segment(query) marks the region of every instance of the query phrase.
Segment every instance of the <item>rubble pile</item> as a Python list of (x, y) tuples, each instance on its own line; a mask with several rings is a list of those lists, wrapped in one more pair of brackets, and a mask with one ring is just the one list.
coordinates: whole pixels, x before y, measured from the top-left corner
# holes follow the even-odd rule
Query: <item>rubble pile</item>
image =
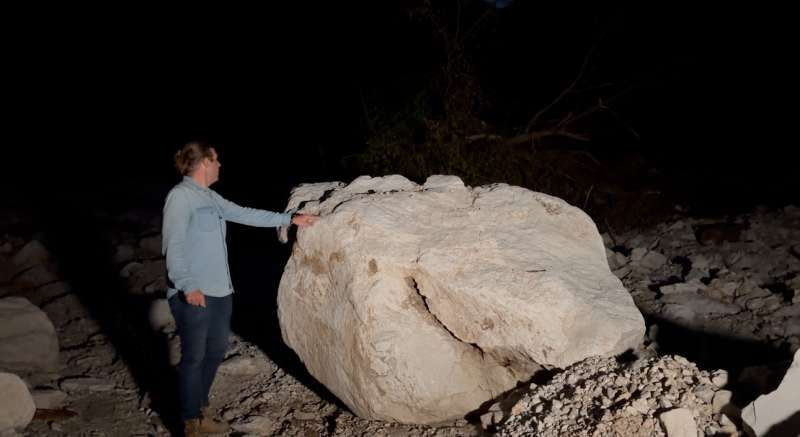
[(737, 408), (730, 403), (732, 393), (724, 388), (727, 383), (727, 373), (723, 370), (711, 372), (701, 370), (681, 356), (665, 356), (640, 360), (630, 363), (621, 363), (613, 358), (594, 358), (586, 360), (561, 372), (545, 385), (531, 385), (528, 392), (511, 408), (509, 416), (503, 418), (493, 415), (491, 419), (500, 422), (498, 435), (503, 436), (601, 436), (614, 435), (637, 436), (666, 436), (665, 430), (674, 427), (686, 427), (703, 431), (707, 435), (736, 432), (736, 428), (728, 415), (737, 415)]

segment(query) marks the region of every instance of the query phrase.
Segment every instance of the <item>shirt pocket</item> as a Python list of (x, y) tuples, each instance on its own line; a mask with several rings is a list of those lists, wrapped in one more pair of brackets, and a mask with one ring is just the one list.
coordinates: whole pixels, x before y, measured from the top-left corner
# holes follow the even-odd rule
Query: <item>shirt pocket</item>
[(216, 230), (218, 226), (219, 222), (219, 217), (217, 213), (213, 207), (202, 207), (195, 209), (195, 216), (198, 226), (201, 231), (210, 232)]

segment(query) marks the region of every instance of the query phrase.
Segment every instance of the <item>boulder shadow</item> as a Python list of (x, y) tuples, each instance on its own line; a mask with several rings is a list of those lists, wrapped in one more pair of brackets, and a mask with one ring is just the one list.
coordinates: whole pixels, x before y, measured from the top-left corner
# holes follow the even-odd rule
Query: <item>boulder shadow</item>
[(288, 244), (283, 245), (278, 242), (274, 230), (233, 226), (229, 228), (229, 261), (235, 289), (232, 330), (243, 339), (256, 345), (278, 366), (311, 390), (322, 399), (348, 411), (347, 407), (321, 383), (311, 375), (295, 352), (282, 339), (278, 316), (277, 297), (279, 284), (294, 241), (294, 233), (290, 232), (290, 239)]
[(119, 277), (118, 268), (113, 262), (114, 248), (110, 238), (108, 219), (99, 218), (88, 205), (67, 204), (66, 199), (52, 199), (47, 205), (38, 209), (36, 216), (36, 227), (42, 231), (45, 245), (58, 262), (63, 278), (71, 284), (73, 292), (92, 318), (97, 321), (118, 356), (130, 371), (138, 390), (140, 405), (150, 407), (172, 435), (182, 435), (182, 423), (179, 417), (176, 374), (169, 362), (169, 350), (165, 335), (152, 331), (149, 325), (149, 309), (153, 296), (129, 294), (125, 279)]
[[(792, 354), (788, 346), (776, 347), (767, 343), (737, 337), (705, 332), (685, 327), (663, 318), (644, 315), (649, 330), (655, 324), (658, 328), (654, 339), (658, 346), (659, 355), (680, 355), (697, 364), (699, 368), (707, 370), (724, 369), (729, 373), (729, 383), (725, 388), (730, 390), (735, 394), (731, 402), (742, 407), (751, 402), (759, 395), (775, 390), (792, 361)], [(740, 381), (740, 377), (747, 368), (752, 366), (768, 367), (769, 371), (756, 385), (750, 381)]]

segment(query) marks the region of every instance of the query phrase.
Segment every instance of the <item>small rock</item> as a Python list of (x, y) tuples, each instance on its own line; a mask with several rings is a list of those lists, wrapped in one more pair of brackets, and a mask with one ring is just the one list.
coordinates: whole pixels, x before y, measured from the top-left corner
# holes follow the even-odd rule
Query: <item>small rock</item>
[(705, 285), (698, 281), (694, 281), (693, 282), (670, 284), (672, 285), (661, 286), (658, 290), (663, 294), (688, 293), (695, 293), (706, 288)]
[(14, 278), (13, 284), (18, 288), (25, 290), (38, 288), (46, 284), (54, 282), (59, 280), (59, 277), (50, 265), (36, 265), (22, 272)]
[(254, 359), (250, 357), (240, 356), (234, 356), (224, 361), (220, 366), (220, 372), (226, 374), (243, 376), (244, 375), (255, 375), (261, 372)]
[(631, 267), (627, 265), (613, 271), (613, 274), (618, 277), (618, 278), (623, 279), (626, 277), (633, 271)]
[(170, 329), (174, 332), (175, 321), (172, 315), (170, 307), (167, 299), (156, 299), (151, 302), (149, 310), (149, 320), (151, 329), (155, 331), (160, 331)]
[(714, 394), (712, 404), (712, 411), (715, 413), (726, 412), (731, 409), (732, 405), (731, 402), (732, 396), (732, 392), (728, 390), (720, 390)]
[(16, 429), (23, 429), (29, 424), (33, 417), (36, 409), (33, 399), (24, 381), (15, 374), (0, 372), (0, 406), (0, 433)]
[[(770, 313), (775, 311), (779, 309), (783, 306), (783, 297), (778, 295), (773, 295), (764, 299), (764, 302), (762, 306), (762, 312)], [(800, 315), (800, 312), (797, 314)]]
[(157, 277), (154, 281), (148, 284), (144, 288), (144, 292), (147, 294), (151, 294), (159, 292), (165, 292), (168, 288), (166, 277)]
[(703, 387), (698, 387), (694, 392), (695, 396), (703, 401), (707, 403), (711, 402), (715, 395), (714, 391), (709, 388)]
[(67, 394), (60, 390), (54, 389), (36, 389), (31, 393), (37, 409), (57, 409), (63, 406), (64, 402), (67, 398)]
[(230, 422), (242, 415), (241, 411), (238, 410), (233, 408), (225, 408), (227, 409), (223, 410), (221, 416), (225, 421)]
[(134, 273), (142, 268), (143, 268), (143, 264), (138, 262), (130, 262), (123, 267), (120, 271), (120, 276), (124, 278), (128, 278)]
[(653, 251), (649, 251), (640, 261), (639, 263), (641, 266), (650, 270), (655, 270), (663, 266), (667, 262), (667, 258), (659, 252)]
[(61, 389), (70, 392), (79, 392), (83, 391), (100, 392), (105, 392), (113, 390), (116, 385), (112, 382), (104, 379), (88, 377), (68, 377), (61, 381), (60, 385)]
[(42, 243), (37, 240), (33, 240), (29, 242), (13, 256), (11, 260), (14, 267), (12, 274), (13, 276), (24, 270), (34, 267), (34, 266), (46, 264), (50, 258), (50, 254), (49, 253)]
[(745, 307), (750, 310), (755, 310), (760, 308), (764, 306), (765, 304), (766, 298), (757, 297), (756, 298), (750, 299), (745, 302)]
[(800, 316), (800, 304), (792, 304), (784, 307), (774, 312), (772, 316), (787, 318)]
[(480, 416), (481, 423), (482, 429), (486, 430), (502, 421), (503, 417), (503, 412), (498, 410), (492, 411), (491, 410)]
[(129, 291), (137, 294), (142, 292), (149, 293), (159, 290), (166, 290), (166, 263), (164, 259), (146, 260), (142, 263), (141, 268), (131, 271), (130, 276), (128, 281)]
[(690, 262), (691, 260), (691, 265), (693, 269), (708, 269), (710, 266), (710, 262), (707, 257), (701, 254), (698, 254), (689, 256)]
[(607, 259), (609, 264), (609, 268), (613, 271), (618, 269), (624, 266), (628, 263), (628, 259), (625, 255), (618, 252), (612, 251), (607, 249)]
[(521, 402), (518, 402), (511, 408), (510, 413), (513, 416), (521, 414), (521, 413), (529, 408), (529, 407), (528, 403), (520, 401)]
[(124, 244), (117, 246), (116, 251), (112, 258), (112, 262), (119, 265), (130, 261), (134, 258), (135, 254), (134, 248), (127, 244)]
[(683, 408), (677, 408), (663, 413), (658, 417), (666, 430), (667, 437), (697, 437), (698, 433), (697, 427), (692, 413), (689, 409)]
[(721, 414), (719, 422), (722, 427), (720, 431), (730, 434), (737, 433), (737, 428), (734, 422), (725, 414)]
[(176, 366), (179, 364), (181, 357), (181, 345), (179, 336), (175, 335), (169, 339), (168, 343), (169, 361), (171, 366)]
[(648, 402), (644, 399), (637, 399), (631, 403), (631, 407), (638, 412), (643, 415), (647, 415), (650, 409)]
[(139, 241), (139, 246), (144, 252), (148, 256), (152, 257), (161, 255), (161, 242), (162, 238), (161, 235), (152, 236), (143, 238)]
[(647, 248), (641, 247), (635, 247), (631, 252), (630, 258), (632, 262), (634, 262), (638, 263), (643, 259), (647, 252)]
[(30, 293), (29, 296), (31, 303), (40, 306), (46, 302), (50, 301), (55, 298), (62, 296), (73, 290), (67, 282), (61, 281), (49, 283), (38, 288), (34, 293)]
[(783, 326), (783, 333), (785, 337), (789, 337), (800, 336), (800, 316), (791, 318), (785, 320)]
[(684, 280), (687, 282), (698, 281), (709, 276), (709, 271), (706, 269), (692, 268), (689, 273), (685, 276)]
[(728, 372), (724, 370), (716, 370), (712, 375), (711, 381), (716, 387), (721, 388), (725, 387), (728, 383)]
[(0, 368), (7, 370), (25, 373), (46, 371), (53, 371), (58, 367), (59, 347), (58, 337), (54, 326), (47, 314), (23, 297), (8, 297), (0, 299), (0, 353)]
[(276, 424), (274, 420), (265, 416), (251, 416), (239, 423), (235, 423), (230, 427), (237, 431), (247, 433), (252, 433), (258, 435), (272, 435), (274, 426)]

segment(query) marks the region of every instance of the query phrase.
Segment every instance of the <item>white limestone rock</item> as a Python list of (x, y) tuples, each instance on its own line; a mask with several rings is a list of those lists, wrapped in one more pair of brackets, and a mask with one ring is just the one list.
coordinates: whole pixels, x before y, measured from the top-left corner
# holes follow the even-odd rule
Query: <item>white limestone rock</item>
[(344, 188), (340, 183), (316, 184), (295, 189), (287, 207), (322, 216), (314, 226), (299, 230), (293, 252), (282, 277), (278, 299), (280, 322), (284, 341), (295, 350), (310, 371), (357, 414), (368, 418), (413, 423), (433, 423), (460, 417), (528, 377), (541, 365), (564, 367), (594, 355), (611, 356), (635, 347), (644, 335), (644, 322), (628, 291), (609, 270), (603, 242), (592, 220), (585, 213), (558, 198), (503, 184), (469, 188), (454, 176), (434, 176), (421, 187), (397, 175), (381, 178), (360, 177)]

